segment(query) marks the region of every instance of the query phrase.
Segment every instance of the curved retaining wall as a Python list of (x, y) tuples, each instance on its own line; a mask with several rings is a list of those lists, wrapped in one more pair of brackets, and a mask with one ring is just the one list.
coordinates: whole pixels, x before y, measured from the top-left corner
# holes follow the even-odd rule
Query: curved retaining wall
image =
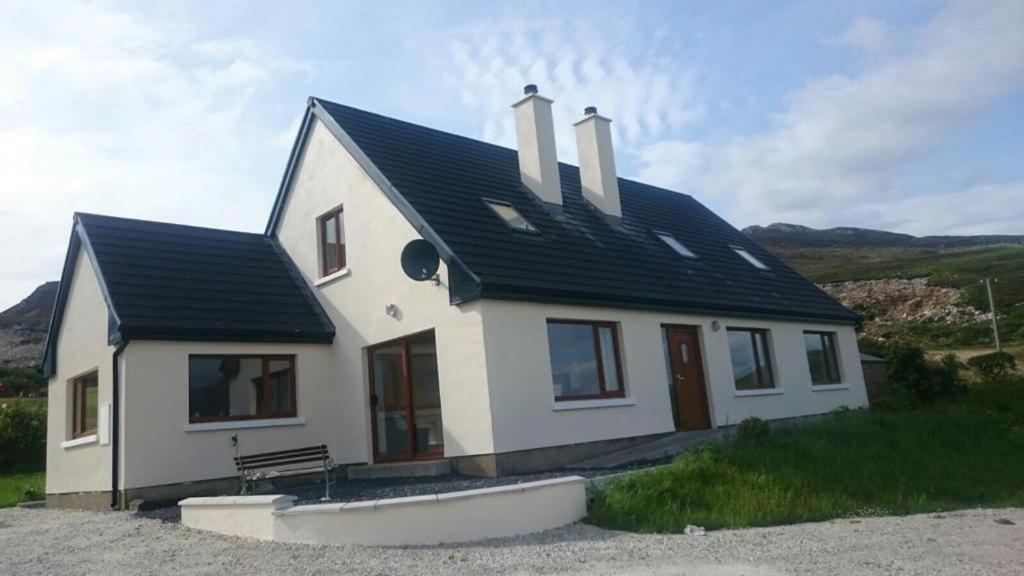
[(569, 524), (586, 516), (585, 480), (577, 476), (482, 489), (412, 497), (356, 502), (293, 506), (294, 497), (282, 495), (192, 498), (180, 502), (183, 524), (189, 527), (233, 535), (285, 542), (326, 544), (399, 545), (421, 545), (463, 542), (532, 533)]

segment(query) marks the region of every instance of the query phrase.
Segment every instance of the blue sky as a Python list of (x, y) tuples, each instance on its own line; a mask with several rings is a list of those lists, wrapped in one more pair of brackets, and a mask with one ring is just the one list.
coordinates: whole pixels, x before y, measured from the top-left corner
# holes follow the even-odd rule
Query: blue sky
[(784, 221), (822, 227), (853, 224), (919, 234), (1024, 233), (1024, 7), (1024, 1), (911, 1), (901, 2), (616, 2), (603, 7), (591, 2), (405, 2), (190, 2), (154, 7), (152, 3), (5, 2), (0, 9), (0, 174), (0, 257), (3, 261), (0, 309), (15, 303), (37, 284), (58, 277), (74, 210), (256, 231), (265, 223), (307, 96), (314, 95), (498, 144), (515, 143), (510, 105), (530, 81), (555, 102), (559, 159), (576, 163), (571, 124), (588, 104), (612, 118), (619, 174), (692, 194), (738, 226)]

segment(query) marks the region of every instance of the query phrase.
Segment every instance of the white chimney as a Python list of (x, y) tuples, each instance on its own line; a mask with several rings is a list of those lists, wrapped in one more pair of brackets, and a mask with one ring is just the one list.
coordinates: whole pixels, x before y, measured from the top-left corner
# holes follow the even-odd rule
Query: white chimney
[(592, 106), (585, 109), (585, 117), (575, 124), (581, 184), (583, 197), (604, 213), (610, 216), (621, 218), (622, 214), (610, 129), (611, 119), (598, 115), (596, 107)]
[(552, 112), (552, 100), (539, 95), (536, 85), (531, 84), (524, 87), (525, 97), (512, 105), (515, 116), (519, 164), (522, 182), (538, 197), (546, 203), (562, 205), (562, 197), (556, 150)]

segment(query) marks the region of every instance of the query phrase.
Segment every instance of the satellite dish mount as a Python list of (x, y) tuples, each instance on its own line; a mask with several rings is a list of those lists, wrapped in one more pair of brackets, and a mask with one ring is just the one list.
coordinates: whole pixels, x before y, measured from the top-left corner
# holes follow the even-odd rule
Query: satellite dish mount
[(438, 273), (440, 258), (436, 248), (429, 241), (422, 239), (416, 239), (409, 242), (403, 249), (401, 255), (401, 265), (404, 272), (408, 277), (416, 281), (433, 280), (435, 286), (441, 285)]

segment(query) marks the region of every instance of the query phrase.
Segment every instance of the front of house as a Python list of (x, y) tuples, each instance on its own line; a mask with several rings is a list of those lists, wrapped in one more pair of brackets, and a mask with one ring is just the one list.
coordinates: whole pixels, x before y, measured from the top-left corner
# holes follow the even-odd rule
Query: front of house
[[(557, 468), (653, 435), (736, 424), (746, 417), (789, 418), (867, 405), (854, 330), (857, 317), (690, 197), (616, 177), (608, 121), (591, 109), (576, 126), (580, 168), (556, 162), (550, 102), (531, 88), (514, 107), (518, 152), (311, 98), (265, 234), (250, 234), (77, 214), (43, 367), (50, 379), (47, 497), (52, 505), (97, 507), (237, 490), (231, 437), (245, 454), (324, 443), (341, 467), (445, 457), (462, 473), (496, 475)], [(399, 263), (403, 250), (412, 240), (427, 240), (442, 258), (433, 280), (412, 281)]]

